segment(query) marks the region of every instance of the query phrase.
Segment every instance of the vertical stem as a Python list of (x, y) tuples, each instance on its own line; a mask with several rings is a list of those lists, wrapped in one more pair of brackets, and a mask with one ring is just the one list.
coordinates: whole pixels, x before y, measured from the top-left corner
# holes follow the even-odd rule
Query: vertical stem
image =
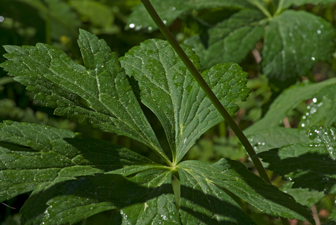
[[(181, 47), (177, 41), (163, 22), (153, 7), (149, 0), (141, 0), (145, 7), (148, 12), (162, 33), (179, 56), (193, 76), (216, 108), (220, 113), (239, 139), (245, 148), (258, 171), (260, 176), (267, 182), (271, 184), (271, 182), (260, 160), (256, 155), (254, 150), (247, 138), (223, 106), (201, 75)], [(289, 221), (287, 219), (281, 218), (284, 225), (289, 225)]]
[(208, 97), (220, 113), (239, 139), (245, 148), (254, 164), (260, 175), (263, 179), (269, 183), (271, 182), (267, 174), (258, 157), (255, 157), (256, 154), (253, 148), (247, 138), (226, 110), (208, 85), (199, 72), (190, 60), (177, 41), (162, 21), (149, 1), (150, 0), (141, 0), (149, 13), (159, 28), (162, 33), (177, 53), (186, 66), (199, 84)]

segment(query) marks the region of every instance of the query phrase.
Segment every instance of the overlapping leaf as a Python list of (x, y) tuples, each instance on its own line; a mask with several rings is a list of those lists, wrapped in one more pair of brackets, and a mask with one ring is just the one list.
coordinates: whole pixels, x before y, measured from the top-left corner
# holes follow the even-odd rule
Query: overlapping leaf
[(229, 18), (229, 19), (219, 23), (213, 28), (209, 29), (209, 39), (208, 48), (205, 49), (199, 38), (195, 40), (196, 37), (191, 37), (191, 39), (185, 41), (186, 44), (192, 46), (200, 57), (202, 67), (207, 68), (219, 63), (228, 62), (233, 62), (240, 63), (255, 46), (255, 45), (262, 37), (264, 33), (264, 27), (266, 23), (265, 16), (259, 11), (249, 9), (240, 11)]
[[(254, 8), (253, 4), (249, 3), (253, 1), (239, 0), (228, 0), (224, 1), (220, 0), (196, 0), (192, 1), (186, 0), (168, 0), (164, 1), (158, 0), (152, 0), (151, 2), (155, 9), (158, 13), (161, 19), (168, 25), (169, 25), (177, 18), (182, 14), (189, 11), (194, 10), (206, 9), (210, 8), (219, 7), (225, 7), (248, 8)], [(127, 27), (136, 29), (136, 30), (144, 28), (150, 31), (157, 28), (157, 26), (149, 15), (145, 8), (141, 3), (134, 8), (132, 13), (128, 19)]]
[(302, 76), (304, 74), (318, 61), (328, 60), (334, 51), (335, 46), (333, 42), (334, 38), (334, 32), (331, 24), (321, 18), (309, 13), (302, 11), (287, 10), (270, 21), (265, 33), (265, 41), (263, 51), (263, 59), (262, 63), (264, 72), (269, 78), (280, 82), (281, 81), (295, 80), (298, 76)]
[[(222, 117), (193, 78), (189, 71), (173, 49), (167, 42), (158, 40), (149, 40), (142, 43), (139, 47), (135, 47), (128, 52), (121, 60), (122, 65), (128, 74), (134, 76), (139, 83), (141, 91), (140, 95), (142, 103), (152, 110), (161, 122), (168, 138), (175, 162), (179, 162), (190, 148), (201, 135), (210, 128), (224, 119)], [(223, 105), (231, 114), (239, 108), (232, 102), (244, 100), (250, 91), (246, 87), (246, 75), (237, 64), (228, 63), (226, 64), (219, 64), (202, 73), (202, 75)], [(197, 68), (199, 68), (198, 58), (191, 49), (185, 46), (184, 49)]]
[(23, 193), (31, 191), (40, 186), (45, 186), (68, 180), (72, 180), (77, 176), (92, 175), (98, 173), (106, 173), (106, 172), (123, 174), (132, 173), (151, 168), (156, 168), (158, 165), (147, 159), (129, 150), (118, 147), (103, 141), (85, 137), (84, 139), (78, 134), (45, 126), (30, 124), (12, 123), (8, 122), (0, 125), (0, 194), (0, 202)]
[(48, 106), (56, 108), (55, 113), (57, 115), (72, 117), (81, 120), (88, 120), (93, 124), (97, 126), (103, 131), (112, 132), (130, 137), (143, 143), (150, 147), (168, 161), (152, 129), (143, 113), (139, 104), (126, 77), (125, 73), (121, 67), (115, 54), (111, 54), (111, 51), (106, 42), (85, 31), (81, 30), (78, 43), (82, 54), (85, 67), (75, 63), (63, 52), (45, 44), (37, 44), (36, 47), (26, 47), (6, 46), (5, 48), (8, 53), (5, 55), (9, 60), (0, 65), (10, 73), (8, 74), (14, 75), (16, 80), (27, 86), (28, 90), (37, 93), (36, 98), (42, 100)]
[(285, 91), (273, 102), (265, 116), (259, 121), (255, 123), (244, 131), (245, 134), (248, 135), (255, 133), (255, 132), (270, 128), (279, 126), (285, 116), (300, 103), (305, 100), (315, 97), (318, 93), (329, 85), (335, 86), (336, 80), (335, 78), (318, 83), (314, 84), (308, 83), (304, 83), (297, 85), (293, 86)]
[(171, 172), (166, 170), (150, 170), (137, 174), (133, 178), (127, 179), (118, 175), (99, 174), (94, 176), (90, 176), (82, 177), (76, 180), (63, 182), (48, 188), (40, 188), (34, 191), (23, 207), (22, 212), (22, 217), (26, 224), (73, 224), (97, 213), (108, 210), (115, 209), (120, 212), (114, 213), (110, 221), (119, 221), (123, 224), (157, 224), (170, 222), (168, 224), (180, 224), (179, 220), (171, 183)]
[(264, 152), (258, 154), (265, 162), (269, 163), (268, 169), (272, 170), (278, 174), (283, 176), (292, 182), (294, 181), (293, 188), (307, 188), (319, 191), (323, 191), (327, 194), (332, 193), (336, 193), (336, 163), (335, 159), (336, 155), (336, 135), (335, 137), (336, 130), (333, 128), (322, 128), (318, 129), (314, 129), (309, 131), (310, 142), (304, 142), (284, 147), (280, 149), (276, 149)]
[[(216, 185), (229, 191), (262, 211), (271, 215), (286, 217), (291, 219), (296, 218), (302, 220), (314, 221), (311, 215), (307, 208), (295, 202), (295, 201), (291, 196), (280, 191), (274, 186), (269, 184), (248, 170), (245, 166), (238, 162), (226, 159), (222, 159), (216, 163), (211, 165), (200, 161), (185, 161), (179, 164), (179, 168), (188, 172), (181, 172), (189, 175), (184, 182), (190, 182), (193, 180), (200, 180), (201, 183), (196, 185), (203, 185), (202, 189), (205, 193), (209, 191), (209, 187), (206, 188), (205, 184), (212, 186)], [(201, 182), (201, 178), (205, 180)]]

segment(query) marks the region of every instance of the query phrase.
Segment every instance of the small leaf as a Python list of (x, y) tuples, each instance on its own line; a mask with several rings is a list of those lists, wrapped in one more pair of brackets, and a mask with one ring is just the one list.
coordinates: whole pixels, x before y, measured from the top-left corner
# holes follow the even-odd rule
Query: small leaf
[(288, 180), (294, 183), (292, 187), (295, 188), (308, 188), (311, 190), (323, 191), (327, 194), (332, 193), (336, 193), (336, 163), (335, 159), (336, 155), (336, 135), (335, 137), (336, 130), (333, 128), (323, 128), (319, 129), (313, 129), (309, 131), (309, 135), (310, 141), (284, 147), (280, 149), (276, 149), (260, 153), (257, 155), (262, 158), (263, 161), (269, 163), (268, 169), (273, 171), (278, 174), (285, 177)]
[[(144, 42), (138, 47), (133, 48), (121, 59), (121, 63), (128, 74), (134, 76), (139, 83), (141, 91), (140, 95), (142, 103), (152, 110), (162, 124), (168, 138), (175, 162), (179, 162), (199, 137), (210, 128), (224, 120), (191, 75), (189, 71), (175, 52), (168, 42), (157, 40), (149, 40)], [(203, 72), (202, 75), (228, 112), (231, 114), (239, 109), (234, 103), (236, 101), (244, 101), (250, 91), (246, 87), (246, 75), (238, 65), (230, 63), (217, 65), (208, 70)], [(190, 48), (183, 46), (189, 58), (193, 61), (197, 68), (199, 68), (198, 58)]]
[(309, 139), (306, 134), (306, 131), (302, 131), (295, 129), (279, 127), (275, 127), (275, 128), (266, 129), (261, 131), (254, 132), (253, 134), (248, 135), (248, 138), (251, 144), (257, 152), (261, 152), (266, 151), (271, 149), (283, 147), (283, 146), (308, 141)]
[(332, 25), (323, 19), (307, 12), (301, 11), (286, 10), (286, 11), (273, 19), (268, 26), (265, 33), (265, 41), (263, 51), (263, 59), (262, 64), (265, 75), (276, 82), (281, 82), (291, 80), (295, 80), (307, 72), (318, 61), (328, 60), (335, 49), (335, 46), (333, 41), (335, 34), (332, 28)]
[(105, 41), (99, 39), (95, 36), (81, 29), (78, 43), (84, 60), (85, 67), (75, 63), (63, 52), (45, 44), (38, 44), (34, 47), (28, 46), (24, 47), (10, 46), (4, 47), (8, 53), (4, 56), (9, 59), (0, 65), (12, 75), (15, 76), (15, 80), (27, 86), (28, 90), (37, 93), (35, 97), (43, 102), (48, 106), (56, 108), (55, 115), (65, 116), (78, 119), (79, 121), (87, 120), (104, 131), (127, 136), (139, 141), (150, 147), (167, 161), (170, 161), (164, 153), (133, 92), (125, 73), (121, 67), (115, 54), (111, 52)]
[(279, 126), (283, 119), (293, 109), (300, 103), (305, 100), (312, 98), (322, 90), (329, 85), (335, 86), (336, 81), (335, 77), (322, 82), (311, 84), (313, 83), (302, 83), (291, 87), (286, 90), (279, 96), (277, 98), (272, 104), (264, 117), (260, 120), (248, 128), (243, 132), (247, 135), (252, 134), (259, 130), (269, 129), (270, 128)]
[[(229, 19), (219, 23), (213, 28), (209, 29), (209, 40), (208, 47), (206, 50), (199, 37), (197, 41), (189, 39), (184, 42), (190, 45), (192, 40), (192, 47), (196, 49), (196, 53), (200, 56), (201, 63), (204, 68), (209, 68), (215, 64), (227, 62), (233, 62), (240, 63), (255, 46), (256, 43), (262, 38), (264, 31), (264, 27), (266, 22), (265, 17), (260, 11), (254, 10), (242, 10), (233, 15)], [(197, 37), (192, 37), (190, 38), (194, 39)]]
[(291, 196), (280, 191), (274, 186), (267, 183), (264, 180), (248, 170), (244, 165), (238, 162), (227, 159), (222, 159), (213, 165), (198, 161), (185, 161), (179, 164), (179, 168), (186, 170), (190, 173), (203, 177), (208, 183), (212, 183), (233, 193), (233, 194), (247, 202), (253, 206), (266, 213), (271, 215), (284, 217), (292, 219), (307, 220), (313, 223), (313, 219), (307, 207), (305, 207), (295, 202), (295, 201)]

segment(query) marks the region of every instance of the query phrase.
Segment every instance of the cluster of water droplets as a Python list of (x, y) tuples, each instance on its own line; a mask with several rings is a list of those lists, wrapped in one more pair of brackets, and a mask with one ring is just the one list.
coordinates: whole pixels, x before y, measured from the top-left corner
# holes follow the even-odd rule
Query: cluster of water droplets
[(312, 140), (312, 144), (310, 144), (310, 147), (318, 147), (322, 146), (326, 148), (326, 149), (329, 153), (330, 157), (334, 160), (335, 160), (336, 154), (335, 148), (336, 146), (336, 135), (335, 137), (336, 130), (333, 128), (324, 128), (320, 127), (318, 128), (314, 128), (309, 130), (308, 135), (309, 135), (309, 139)]
[(310, 126), (312, 122), (314, 116), (317, 112), (323, 105), (323, 98), (315, 98), (317, 97), (313, 98), (311, 103), (308, 105), (306, 110), (304, 114), (301, 119), (299, 126), (301, 128), (306, 128)]

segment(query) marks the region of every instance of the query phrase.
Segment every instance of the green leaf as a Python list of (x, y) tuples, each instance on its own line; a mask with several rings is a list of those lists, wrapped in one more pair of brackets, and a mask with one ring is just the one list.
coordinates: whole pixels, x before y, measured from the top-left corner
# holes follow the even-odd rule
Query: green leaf
[[(220, 0), (192, 0), (194, 1), (186, 0), (168, 0), (164, 1), (158, 0), (152, 0), (151, 2), (160, 17), (165, 23), (166, 25), (170, 25), (174, 20), (184, 13), (188, 12), (192, 10), (197, 10), (213, 8), (218, 7), (224, 7), (247, 8), (254, 8), (248, 1), (244, 0), (228, 0), (224, 1)], [(142, 29), (147, 29), (150, 31), (158, 28), (142, 4), (138, 4), (140, 5), (135, 6), (131, 14), (128, 19), (128, 22), (125, 28), (129, 28), (137, 30)]]
[(75, 63), (63, 52), (45, 44), (37, 44), (36, 47), (27, 47), (6, 46), (5, 49), (9, 53), (4, 56), (9, 59), (0, 65), (13, 76), (15, 80), (27, 86), (28, 90), (38, 94), (34, 97), (44, 102), (48, 106), (56, 108), (55, 115), (65, 116), (78, 119), (79, 121), (87, 120), (104, 131), (126, 136), (130, 137), (143, 143), (151, 148), (168, 162), (169, 160), (163, 151), (132, 90), (124, 71), (121, 67), (115, 54), (111, 52), (105, 41), (99, 39), (95, 36), (81, 29), (78, 43), (82, 54), (85, 67)]
[(302, 83), (291, 87), (286, 90), (273, 102), (265, 116), (262, 119), (251, 126), (244, 131), (245, 134), (248, 135), (255, 133), (257, 131), (270, 128), (279, 126), (283, 119), (293, 109), (300, 103), (305, 100), (312, 98), (317, 94), (323, 89), (330, 85), (335, 86), (336, 80), (335, 78), (334, 78), (318, 83)]
[(295, 80), (300, 76), (304, 75), (309, 70), (310, 70), (317, 61), (324, 61), (330, 59), (331, 55), (334, 51), (335, 47), (334, 42), (334, 38), (335, 34), (331, 24), (319, 17), (307, 12), (301, 11), (286, 10), (286, 11), (273, 19), (268, 26), (265, 33), (265, 41), (263, 51), (263, 60), (262, 62), (263, 70), (266, 76), (275, 81), (280, 82), (291, 80)]
[(206, 224), (255, 224), (232, 198), (223, 190), (212, 182), (205, 176), (189, 168), (181, 166), (178, 170), (179, 175), (181, 180), (180, 181), (181, 186), (180, 209), (181, 220), (183, 225)]
[(145, 158), (131, 151), (111, 144), (103, 141), (86, 137), (84, 139), (81, 135), (67, 131), (40, 125), (7, 122), (0, 125), (0, 181), (0, 202), (20, 194), (34, 190), (36, 188), (50, 186), (56, 183), (74, 179), (77, 176), (91, 175), (99, 173), (108, 173), (125, 174), (132, 173), (150, 168), (155, 168), (160, 166)]
[(158, 224), (162, 223), (175, 224), (180, 224), (178, 216), (178, 212), (174, 201), (174, 197), (171, 182), (171, 172), (168, 170), (151, 170), (136, 174), (133, 178), (128, 179), (118, 175), (99, 174), (94, 176), (89, 176), (81, 177), (76, 180), (63, 182), (48, 188), (41, 188), (35, 191), (25, 203), (22, 210), (22, 217), (26, 224), (51, 224), (73, 224), (97, 213), (108, 210), (116, 209), (120, 212), (114, 214), (113, 220), (121, 220), (123, 224)]
[(323, 191), (327, 194), (332, 193), (336, 193), (336, 163), (335, 159), (336, 155), (336, 138), (335, 134), (336, 130), (333, 128), (323, 128), (317, 129), (317, 128), (309, 131), (309, 135), (310, 141), (284, 147), (280, 149), (276, 149), (260, 153), (257, 155), (262, 158), (263, 161), (269, 163), (268, 169), (273, 171), (294, 183), (292, 188), (308, 188), (311, 190)]
[[(140, 95), (142, 103), (152, 110), (162, 124), (168, 138), (169, 143), (172, 150), (174, 162), (179, 162), (199, 137), (210, 128), (223, 120), (221, 116), (194, 79), (184, 64), (168, 42), (159, 40), (149, 40), (144, 42), (138, 47), (133, 48), (120, 60), (128, 75), (132, 75), (139, 83), (141, 91)], [(217, 65), (208, 70), (203, 72), (202, 75), (228, 112), (231, 114), (238, 110), (238, 107), (232, 102), (245, 100), (250, 90), (246, 88), (246, 75), (238, 65), (230, 63)], [(186, 46), (184, 46), (187, 55), (193, 62), (198, 69), (199, 67), (198, 58), (192, 50)]]
[(285, 9), (291, 6), (291, 5), (300, 6), (306, 4), (316, 4), (314, 5), (321, 4), (326, 4), (335, 3), (336, 1), (336, 0), (277, 0), (277, 1), (282, 3), (277, 6), (281, 9)]
[[(229, 19), (219, 23), (213, 28), (209, 29), (209, 40), (208, 47), (206, 50), (199, 37), (195, 44), (195, 39), (192, 44), (196, 50), (196, 52), (200, 57), (201, 63), (204, 68), (209, 68), (216, 64), (226, 62), (233, 62), (240, 63), (255, 46), (256, 42), (262, 38), (264, 31), (264, 27), (266, 22), (265, 17), (260, 11), (247, 9), (240, 11), (229, 18)], [(185, 40), (186, 45), (191, 42), (191, 40)], [(192, 37), (193, 40), (196, 37)]]
[(241, 163), (227, 159), (223, 159), (212, 165), (204, 162), (196, 161), (185, 161), (179, 164), (178, 167), (189, 172), (188, 180), (192, 176), (199, 176), (206, 180), (206, 183), (211, 183), (227, 190), (265, 213), (275, 216), (279, 216), (294, 219), (313, 221), (311, 214), (307, 208), (295, 202), (295, 201), (291, 196), (280, 191), (274, 186), (267, 183), (262, 179), (250, 171)]
[(311, 207), (319, 202), (325, 195), (323, 192), (320, 192), (312, 190), (306, 189), (296, 188), (292, 188), (293, 183), (289, 182), (286, 182), (281, 189), (284, 192), (294, 197), (294, 198), (297, 202), (310, 208)]
[(71, 6), (83, 17), (84, 21), (89, 21), (94, 25), (99, 27), (103, 27), (112, 26), (112, 24), (114, 20), (114, 16), (111, 9), (108, 6), (96, 1), (88, 0), (73, 0), (69, 1), (70, 6)]
[(307, 131), (288, 128), (278, 127), (274, 127), (276, 128), (264, 129), (265, 130), (255, 132), (247, 136), (251, 144), (254, 148), (256, 152), (261, 152), (276, 148), (279, 148), (284, 146), (298, 143), (308, 141), (309, 139), (306, 134), (306, 132)]
[(73, 37), (77, 37), (78, 33), (77, 31), (81, 23), (76, 14), (66, 2), (62, 0), (43, 0), (45, 1), (37, 0), (28, 0), (30, 1), (22, 0), (18, 0), (33, 7), (37, 9), (41, 17), (45, 19), (46, 23), (49, 23), (51, 36), (58, 41), (62, 35)]
[(330, 126), (336, 122), (336, 106), (334, 103), (336, 96), (335, 87), (334, 85), (330, 85), (320, 91), (317, 95), (315, 95), (311, 102), (307, 107), (301, 119), (299, 126), (303, 128), (307, 128), (311, 126)]

